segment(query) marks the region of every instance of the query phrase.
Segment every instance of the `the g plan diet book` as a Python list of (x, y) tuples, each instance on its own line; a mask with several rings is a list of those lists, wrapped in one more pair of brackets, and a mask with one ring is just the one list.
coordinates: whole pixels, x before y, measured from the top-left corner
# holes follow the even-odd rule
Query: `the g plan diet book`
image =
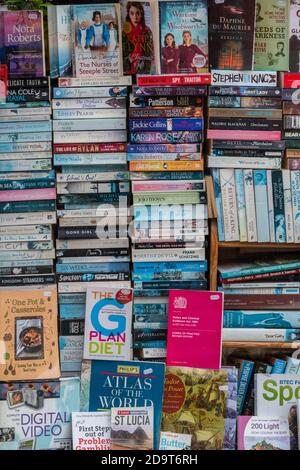
[(130, 360), (130, 354), (131, 330), (132, 306), (132, 289), (101, 287), (91, 285), (87, 287), (86, 302), (85, 328), (84, 345), (84, 359), (117, 360)]
[(221, 343), (222, 327), (223, 305), (223, 294), (219, 292), (212, 292), (185, 290), (169, 290), (168, 318), (167, 357), (167, 366), (181, 366), (199, 368), (206, 368), (219, 369), (221, 362)]

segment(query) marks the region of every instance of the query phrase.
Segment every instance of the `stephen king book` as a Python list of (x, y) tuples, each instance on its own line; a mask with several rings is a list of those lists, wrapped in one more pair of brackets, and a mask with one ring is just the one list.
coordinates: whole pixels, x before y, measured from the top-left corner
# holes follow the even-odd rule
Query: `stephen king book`
[(87, 77), (117, 77), (122, 75), (122, 58), (121, 35), (120, 4), (99, 3), (101, 4), (77, 5), (73, 5), (72, 11), (73, 53), (73, 72), (76, 77), (84, 78)]
[(289, 68), (290, 72), (300, 72), (300, 4), (299, 0), (290, 0), (290, 14), (289, 18), (290, 22), (289, 29)]
[(207, 0), (199, 0), (195, 1), (191, 0), (186, 1), (178, 0), (159, 0), (160, 48), (160, 61), (162, 74), (186, 73), (199, 73), (207, 70), (208, 66), (208, 21)]
[(275, 0), (271, 2), (268, 0), (259, 0), (256, 4), (256, 16), (255, 39), (254, 66), (254, 70), (266, 70), (285, 71), (289, 69), (289, 2), (284, 0)]
[(253, 65), (254, 42), (255, 20), (255, 0), (226, 0), (221, 2), (218, 0), (210, 0), (209, 27), (209, 46), (210, 50), (209, 57), (211, 68), (237, 70), (251, 70)]
[(1, 51), (1, 63), (8, 63), (8, 74), (10, 78), (19, 77), (42, 77), (46, 75), (45, 66), (43, 30), (43, 15), (41, 11), (21, 10), (23, 11), (4, 11), (0, 12), (0, 31), (2, 32)]

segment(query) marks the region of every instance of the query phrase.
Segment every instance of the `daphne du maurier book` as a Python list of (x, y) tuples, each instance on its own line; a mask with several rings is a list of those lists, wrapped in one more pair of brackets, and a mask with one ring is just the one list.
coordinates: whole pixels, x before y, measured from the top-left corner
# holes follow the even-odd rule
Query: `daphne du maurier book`
[(133, 407), (131, 408), (112, 408), (111, 413), (111, 450), (153, 450), (153, 407)]
[(56, 378), (60, 376), (58, 349), (57, 310), (57, 295), (56, 288), (50, 287), (43, 290), (13, 290), (0, 292), (0, 309), (1, 313), (0, 336), (2, 343), (0, 351), (0, 381), (34, 380)]
[(121, 35), (120, 8), (120, 4), (99, 3), (101, 4), (95, 4), (73, 5), (72, 12), (72, 23), (75, 67), (74, 72), (76, 77), (95, 77), (99, 76), (104, 77), (117, 77), (122, 75), (122, 50), (120, 40)]
[(86, 302), (85, 326), (84, 347), (84, 359), (129, 360), (130, 356), (131, 329), (132, 307), (132, 289), (101, 287), (91, 285), (87, 287)]

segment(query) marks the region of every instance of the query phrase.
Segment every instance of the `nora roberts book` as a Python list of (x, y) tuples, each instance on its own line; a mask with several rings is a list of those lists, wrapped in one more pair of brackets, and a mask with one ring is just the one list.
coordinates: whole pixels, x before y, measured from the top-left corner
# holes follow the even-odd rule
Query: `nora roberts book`
[(111, 408), (111, 450), (153, 450), (153, 407), (132, 407), (130, 408)]
[(1, 63), (8, 63), (8, 74), (10, 78), (19, 77), (42, 77), (46, 75), (45, 64), (44, 42), (43, 19), (43, 14), (41, 11), (27, 10), (19, 11), (0, 11), (0, 31), (1, 35), (0, 46), (0, 55)]
[(0, 291), (0, 309), (2, 318), (0, 324), (0, 337), (2, 341), (0, 352), (0, 381), (36, 380), (58, 378), (60, 374), (58, 347), (57, 316), (57, 292), (55, 287), (42, 290), (22, 290)]
[(220, 2), (219, 0), (210, 0), (209, 19), (209, 53), (210, 67), (216, 69), (245, 70), (252, 70), (254, 49), (255, 15), (255, 0), (225, 0)]

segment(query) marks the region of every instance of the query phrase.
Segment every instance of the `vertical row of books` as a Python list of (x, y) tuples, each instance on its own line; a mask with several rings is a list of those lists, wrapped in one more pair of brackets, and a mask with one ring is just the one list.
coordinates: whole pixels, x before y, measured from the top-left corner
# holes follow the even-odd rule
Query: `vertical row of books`
[(127, 167), (127, 155), (126, 151), (127, 131), (126, 105), (129, 79), (125, 77), (111, 86), (99, 86), (100, 80), (65, 79), (60, 78), (58, 87), (53, 87), (53, 115), (54, 163), (57, 168), (58, 218), (58, 228), (56, 246), (57, 263), (56, 267), (58, 286), (61, 334), (60, 339), (62, 371), (80, 371), (81, 365), (83, 342), (86, 289), (88, 284), (122, 287), (130, 287), (130, 252), (127, 231), (130, 196), (130, 185)]
[(203, 106), (207, 88), (203, 83), (207, 83), (210, 79), (209, 73), (197, 77), (199, 85), (189, 86), (179, 84), (185, 82), (186, 77), (166, 76), (138, 76), (130, 98), (129, 117), (129, 133), (128, 156), (133, 199), (132, 254), (133, 270), (132, 277), (134, 290), (133, 346), (135, 359), (144, 360), (164, 360), (166, 356), (167, 318), (169, 289), (182, 289), (205, 290), (207, 286), (206, 276), (207, 266), (205, 250), (205, 241), (208, 230), (207, 211), (202, 150), (204, 130)]
[(300, 97), (299, 86), (300, 74), (296, 73), (295, 74), (289, 73), (282, 73), (280, 77), (281, 78), (282, 94), (282, 101), (283, 111), (284, 127), (283, 138), (285, 141), (285, 146), (286, 150), (285, 155), (285, 167), (292, 170), (300, 170), (300, 159), (299, 161), (300, 153)]
[(0, 155), (1, 189), (0, 195), (1, 231), (0, 245), (1, 257), (1, 272), (0, 285), (5, 288), (12, 287), (39, 287), (55, 283), (54, 269), (53, 265), (55, 257), (53, 225), (56, 221), (56, 200), (55, 175), (52, 164), (52, 127), (49, 82), (48, 77), (34, 78), (20, 78), (9, 78), (7, 102), (0, 105)]

